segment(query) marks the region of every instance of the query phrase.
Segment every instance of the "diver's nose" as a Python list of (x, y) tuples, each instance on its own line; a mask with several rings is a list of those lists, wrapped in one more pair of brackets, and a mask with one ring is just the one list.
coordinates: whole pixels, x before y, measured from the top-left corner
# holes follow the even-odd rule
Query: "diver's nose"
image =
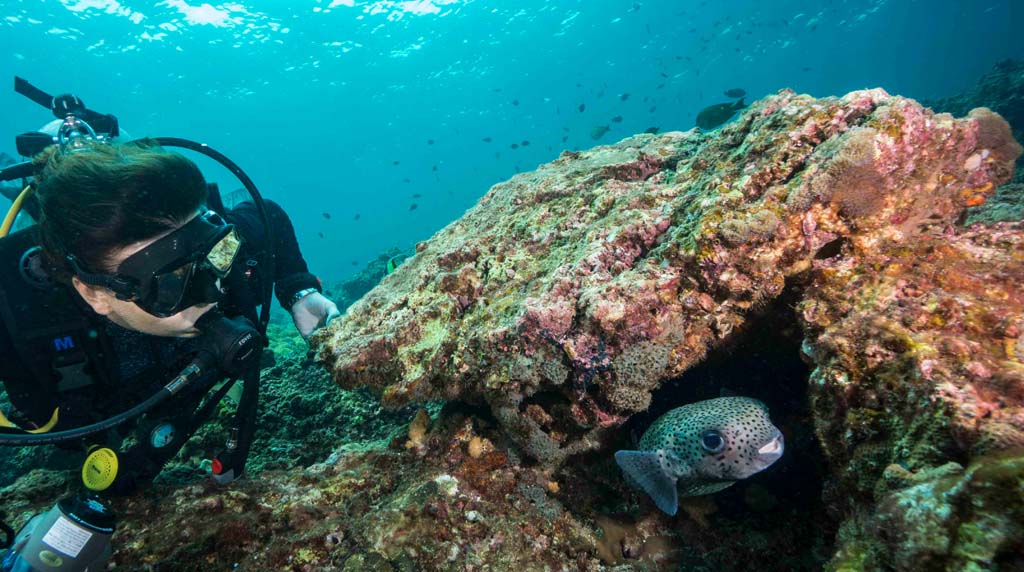
[(758, 459), (767, 466), (772, 463), (782, 456), (784, 449), (784, 438), (781, 432), (776, 430), (775, 436), (758, 450)]

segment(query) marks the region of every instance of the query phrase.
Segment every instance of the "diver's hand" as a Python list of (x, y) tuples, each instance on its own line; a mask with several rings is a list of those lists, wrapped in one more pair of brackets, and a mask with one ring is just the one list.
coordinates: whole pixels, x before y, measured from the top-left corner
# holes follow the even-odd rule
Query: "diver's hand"
[(295, 326), (304, 340), (308, 340), (309, 336), (315, 331), (341, 315), (336, 305), (330, 300), (317, 291), (303, 297), (292, 306), (290, 310)]

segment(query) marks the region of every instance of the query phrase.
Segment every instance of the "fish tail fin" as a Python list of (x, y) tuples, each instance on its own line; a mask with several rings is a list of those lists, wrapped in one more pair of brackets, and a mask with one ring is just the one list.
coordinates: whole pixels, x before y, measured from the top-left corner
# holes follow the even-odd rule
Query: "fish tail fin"
[(678, 508), (678, 498), (675, 479), (671, 478), (660, 461), (657, 452), (651, 451), (640, 451), (622, 450), (615, 453), (615, 460), (623, 472), (625, 479), (629, 484), (646, 492), (661, 510), (671, 516), (676, 515)]

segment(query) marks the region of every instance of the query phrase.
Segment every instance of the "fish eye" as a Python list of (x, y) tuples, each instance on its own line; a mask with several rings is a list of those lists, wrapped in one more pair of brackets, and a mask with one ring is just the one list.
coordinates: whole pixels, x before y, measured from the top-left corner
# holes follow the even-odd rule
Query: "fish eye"
[(707, 430), (701, 434), (700, 439), (701, 448), (710, 453), (719, 453), (724, 450), (726, 442), (723, 436), (716, 430)]

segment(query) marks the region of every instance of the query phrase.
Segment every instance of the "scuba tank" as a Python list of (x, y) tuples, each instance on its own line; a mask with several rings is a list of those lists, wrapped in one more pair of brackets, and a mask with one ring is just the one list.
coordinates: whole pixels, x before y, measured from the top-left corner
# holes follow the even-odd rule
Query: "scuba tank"
[(91, 493), (61, 499), (48, 511), (31, 518), (15, 537), (12, 548), (0, 562), (0, 572), (94, 572), (105, 569), (105, 564), (111, 553), (110, 538), (114, 530), (114, 514)]

